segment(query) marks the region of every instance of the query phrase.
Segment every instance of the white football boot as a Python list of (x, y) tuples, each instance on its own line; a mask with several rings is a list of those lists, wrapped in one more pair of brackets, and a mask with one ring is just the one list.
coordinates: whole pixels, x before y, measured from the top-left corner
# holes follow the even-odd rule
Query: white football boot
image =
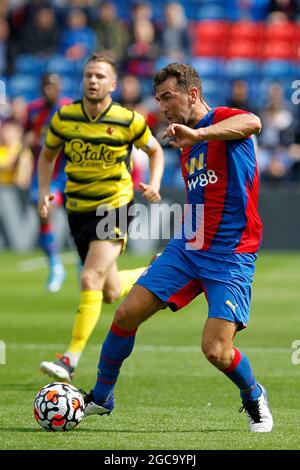
[(64, 268), (62, 264), (57, 264), (52, 267), (50, 271), (46, 286), (48, 291), (52, 293), (56, 293), (60, 291), (63, 283), (66, 277), (66, 273)]
[(57, 379), (71, 383), (74, 376), (74, 368), (70, 364), (70, 360), (66, 357), (61, 355), (57, 355), (59, 359), (54, 362), (43, 361), (40, 365), (40, 370), (48, 375)]
[(244, 402), (242, 408), (241, 406), (240, 412), (245, 411), (247, 415), (249, 426), (250, 432), (271, 432), (273, 425), (273, 420), (272, 415), (269, 408), (267, 398), (267, 394), (265, 388), (260, 384), (257, 385), (262, 389), (262, 393), (258, 400), (248, 400)]
[(93, 415), (109, 415), (112, 411), (114, 409), (115, 403), (114, 394), (110, 395), (110, 396), (105, 402), (101, 403), (101, 405), (95, 403), (94, 398), (92, 391), (92, 390), (88, 393), (81, 389), (79, 389), (80, 392), (83, 396), (85, 404), (84, 415), (85, 417)]

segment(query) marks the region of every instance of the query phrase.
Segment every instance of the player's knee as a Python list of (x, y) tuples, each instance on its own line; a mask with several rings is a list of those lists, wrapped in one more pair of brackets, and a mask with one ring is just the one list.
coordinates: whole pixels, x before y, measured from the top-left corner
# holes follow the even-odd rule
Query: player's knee
[(223, 369), (227, 367), (229, 357), (227, 349), (223, 343), (218, 342), (210, 343), (204, 343), (206, 342), (202, 343), (202, 350), (207, 360), (217, 367), (221, 369)]
[(106, 303), (112, 303), (119, 299), (120, 297), (120, 288), (119, 290), (114, 288), (108, 288), (103, 290), (103, 301)]
[(101, 288), (99, 275), (98, 275), (97, 271), (83, 269), (82, 273), (81, 274), (81, 286), (82, 290), (96, 290)]
[(127, 306), (125, 302), (118, 307), (118, 308), (115, 314), (114, 321), (115, 324), (121, 328), (128, 329), (134, 329), (138, 327), (140, 323), (138, 319), (133, 313)]

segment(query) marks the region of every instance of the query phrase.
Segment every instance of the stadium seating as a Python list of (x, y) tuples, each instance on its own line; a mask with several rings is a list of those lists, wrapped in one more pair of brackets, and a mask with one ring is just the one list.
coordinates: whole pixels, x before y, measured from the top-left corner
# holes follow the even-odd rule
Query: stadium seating
[(270, 0), (256, 0), (246, 1), (242, 2), (237, 0), (234, 0), (230, 3), (234, 3), (238, 14), (240, 19), (247, 17), (254, 21), (260, 21), (265, 20), (269, 9)]
[(215, 58), (219, 57), (223, 57), (225, 52), (225, 44), (220, 42), (210, 42), (199, 41), (201, 42), (194, 43), (193, 46), (193, 55), (195, 56), (210, 57)]
[(264, 23), (258, 22), (249, 21), (243, 20), (245, 21), (239, 21), (231, 24), (229, 32), (229, 41), (260, 41), (263, 39), (264, 31)]
[(285, 41), (294, 42), (298, 39), (299, 35), (299, 27), (292, 22), (282, 22), (278, 23), (267, 23), (265, 29), (265, 42), (281, 41)]
[(210, 106), (214, 106), (219, 105), (224, 102), (229, 91), (227, 82), (222, 80), (210, 79), (203, 78), (202, 81), (203, 93), (206, 100), (210, 105)]
[(271, 77), (275, 79), (280, 78), (285, 78), (288, 80), (292, 79), (297, 76), (297, 72), (294, 63), (290, 61), (280, 60), (268, 60), (263, 63), (261, 69), (262, 77), (265, 78)]
[[(279, 23), (265, 22), (270, 0), (254, 0), (243, 2), (239, 0), (180, 0), (189, 21), (192, 49), (192, 55), (184, 58), (182, 62), (189, 63), (195, 67), (204, 82), (205, 94), (214, 101), (228, 97), (230, 86), (233, 80), (242, 79), (247, 81), (254, 98), (257, 89), (260, 95), (265, 92), (267, 86), (273, 80), (278, 80), (286, 85), (298, 77), (300, 72), (300, 23), (288, 21)], [(83, 61), (70, 61), (57, 53), (47, 61), (36, 56), (25, 55), (18, 56), (15, 63), (15, 74), (8, 80), (8, 89), (11, 96), (23, 95), (31, 98), (39, 92), (39, 79), (45, 71), (60, 74), (63, 78), (63, 93), (76, 98), (80, 92), (80, 80), (83, 68)], [(130, 21), (131, 8), (136, 2), (132, 0), (126, 3), (122, 0), (114, 0), (119, 15), (126, 22)], [(166, 2), (162, 0), (151, 0), (154, 21), (161, 26), (163, 19), (161, 13), (165, 9)], [(171, 56), (159, 56), (155, 63), (155, 72), (174, 60)], [(141, 83), (144, 95), (152, 94), (152, 78), (147, 75)]]
[(205, 5), (199, 7), (196, 12), (196, 18), (200, 20), (222, 20), (226, 19), (226, 10), (221, 4), (215, 3), (211, 4)]
[(202, 78), (206, 78), (210, 79), (217, 78), (223, 78), (224, 74), (224, 61), (208, 57), (196, 57), (191, 60), (190, 64), (194, 67)]
[(193, 35), (193, 39), (197, 42), (224, 42), (227, 40), (227, 36), (229, 27), (228, 23), (224, 21), (199, 21), (191, 23), (191, 34)]
[(36, 98), (40, 95), (40, 78), (32, 75), (22, 74), (16, 74), (9, 78), (7, 89), (8, 97), (14, 98), (19, 96), (23, 96), (28, 102)]
[(295, 46), (296, 45), (287, 41), (288, 40), (282, 41), (275, 40), (268, 42), (264, 42), (262, 53), (262, 59), (266, 60), (271, 59), (275, 59), (292, 60), (296, 58), (297, 51)]
[(225, 48), (227, 39), (228, 27), (228, 23), (224, 21), (208, 21), (203, 21), (195, 22), (191, 25), (191, 29), (193, 52), (193, 56), (219, 57), (223, 56), (225, 52)]
[(77, 71), (76, 68), (76, 63), (73, 61), (69, 60), (62, 56), (58, 54), (52, 56), (48, 62), (47, 65), (47, 72), (50, 73), (55, 73), (61, 75), (73, 76)]
[(172, 57), (166, 56), (159, 56), (156, 60), (154, 64), (154, 68), (155, 72), (157, 72), (161, 69), (168, 65), (170, 63), (174, 62), (174, 60)]
[(19, 74), (31, 74), (35, 76), (41, 76), (45, 71), (45, 60), (41, 59), (35, 55), (26, 54), (22, 54), (17, 57), (15, 63), (15, 72)]
[(261, 65), (258, 61), (245, 59), (241, 59), (237, 58), (238, 59), (232, 59), (227, 61), (225, 65), (225, 74), (229, 80), (244, 79), (246, 80), (258, 78), (260, 77)]
[(62, 82), (62, 94), (72, 99), (77, 99), (81, 98), (82, 92), (81, 85), (81, 81), (75, 77), (66, 76), (62, 76), (61, 78)]
[(261, 43), (255, 41), (241, 40), (239, 41), (232, 41), (228, 43), (226, 50), (226, 55), (228, 59), (237, 58), (252, 59), (257, 60), (260, 56), (261, 47)]

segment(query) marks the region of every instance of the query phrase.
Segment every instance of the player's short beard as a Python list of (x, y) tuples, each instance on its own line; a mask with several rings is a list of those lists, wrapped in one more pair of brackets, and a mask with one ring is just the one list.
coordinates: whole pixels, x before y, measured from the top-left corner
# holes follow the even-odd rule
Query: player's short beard
[(90, 104), (95, 105), (99, 104), (99, 103), (103, 102), (104, 99), (109, 95), (110, 95), (110, 92), (107, 92), (105, 95), (98, 98), (94, 98), (88, 97), (88, 96), (85, 92), (84, 97)]
[(86, 95), (84, 95), (84, 96), (87, 102), (88, 101), (90, 104), (94, 105), (98, 105), (97, 104), (102, 102), (104, 98), (91, 98)]

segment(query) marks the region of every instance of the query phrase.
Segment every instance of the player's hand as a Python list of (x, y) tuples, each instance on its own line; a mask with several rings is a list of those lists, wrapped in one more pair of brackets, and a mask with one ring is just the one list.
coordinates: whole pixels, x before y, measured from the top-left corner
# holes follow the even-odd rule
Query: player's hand
[(157, 202), (161, 200), (161, 197), (159, 191), (152, 186), (141, 182), (140, 184), (139, 182), (139, 186), (142, 190), (142, 195), (150, 202)]
[(42, 219), (46, 219), (48, 217), (49, 213), (50, 203), (56, 197), (52, 194), (45, 194), (39, 196), (38, 205), (38, 212), (40, 216)]
[(167, 138), (167, 137), (171, 139), (169, 145), (173, 148), (179, 148), (192, 146), (201, 141), (201, 129), (193, 129), (187, 126), (179, 124), (173, 123), (168, 126), (162, 138)]

